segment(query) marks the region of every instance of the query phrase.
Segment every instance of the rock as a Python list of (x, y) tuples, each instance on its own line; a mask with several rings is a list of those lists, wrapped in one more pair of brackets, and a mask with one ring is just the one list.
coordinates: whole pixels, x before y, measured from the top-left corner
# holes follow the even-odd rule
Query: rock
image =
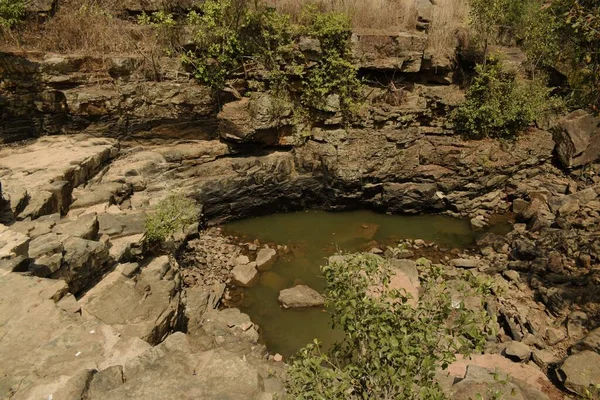
[(313, 289), (305, 285), (299, 285), (292, 288), (282, 290), (279, 295), (278, 299), (285, 308), (315, 307), (324, 305), (325, 299), (322, 295)]
[(551, 352), (547, 350), (543, 350), (535, 349), (532, 353), (532, 358), (535, 364), (539, 366), (540, 368), (545, 369), (549, 368), (551, 365), (555, 364), (558, 360), (556, 356)]
[(109, 251), (105, 244), (75, 237), (69, 237), (63, 242), (64, 248), (63, 262), (60, 270), (56, 271), (52, 276), (62, 278), (68, 283), (72, 292), (76, 293), (88, 285), (95, 279), (103, 274), (108, 269)]
[(277, 256), (277, 252), (273, 249), (269, 248), (263, 248), (258, 251), (256, 259), (256, 268), (260, 271), (265, 271), (269, 269), (275, 261)]
[(572, 346), (572, 351), (579, 351), (590, 350), (600, 354), (600, 327), (595, 329), (590, 332), (581, 340)]
[(355, 31), (352, 38), (353, 55), (359, 67), (366, 69), (372, 69), (397, 70), (400, 72), (420, 72), (424, 52), (427, 45), (427, 35), (420, 33), (399, 32), (380, 33)]
[(118, 265), (115, 269), (120, 271), (124, 276), (128, 278), (132, 278), (135, 274), (139, 272), (140, 268), (139, 264), (137, 263), (125, 263), (127, 264), (122, 264)]
[(30, 245), (30, 240), (27, 236), (17, 232), (1, 224), (0, 225), (0, 260), (6, 258), (13, 256), (27, 256)]
[(567, 332), (568, 336), (572, 339), (578, 340), (582, 338), (584, 334), (588, 320), (587, 315), (583, 312), (579, 311), (575, 311), (570, 313), (567, 320)]
[[(28, 399), (33, 398), (47, 398), (49, 394), (55, 393), (57, 398), (79, 398), (77, 397), (58, 397), (58, 393), (77, 393), (77, 387), (84, 387), (89, 374), (80, 372), (94, 368), (105, 368), (111, 365), (120, 364), (148, 349), (149, 345), (141, 346), (132, 338), (118, 335), (113, 329), (97, 320), (84, 318), (81, 314), (63, 311), (56, 303), (66, 294), (66, 288), (63, 281), (44, 279), (16, 274), (7, 274), (0, 279), (0, 335), (3, 339), (0, 343), (0, 358), (4, 360), (11, 359), (11, 364), (0, 363), (0, 398)], [(67, 389), (67, 382), (72, 382), (71, 386)], [(81, 384), (76, 386), (75, 380)]]
[(278, 353), (273, 356), (273, 361), (278, 362), (282, 362), (283, 360), (283, 356), (280, 354)]
[(600, 155), (600, 119), (595, 117), (583, 110), (576, 110), (571, 113), (559, 121), (558, 125), (553, 131), (553, 136), (556, 143), (556, 152), (562, 165), (567, 168), (573, 168), (594, 162)]
[(526, 210), (530, 203), (522, 199), (519, 198), (514, 200), (512, 206), (512, 210), (515, 214), (519, 214)]
[(253, 262), (251, 263), (238, 265), (234, 267), (231, 273), (233, 282), (236, 285), (244, 287), (250, 287), (254, 285), (258, 281), (259, 274), (256, 268), (256, 264)]
[(99, 222), (96, 213), (91, 213), (79, 217), (73, 220), (67, 220), (61, 221), (53, 228), (53, 232), (64, 235), (67, 235), (89, 240), (94, 240), (97, 238), (99, 231)]
[(123, 383), (97, 393), (92, 400), (191, 398), (214, 400), (256, 399), (263, 393), (264, 383), (256, 368), (233, 353), (220, 349), (196, 352), (189, 342), (185, 334), (177, 332), (167, 338), (164, 342), (141, 355), (123, 364)]
[(257, 143), (267, 145), (276, 145), (280, 143), (281, 136), (289, 136), (292, 130), (290, 117), (293, 111), (292, 104), (283, 99), (279, 99), (265, 93), (253, 93), (251, 97), (245, 97), (237, 101), (225, 104), (218, 116), (220, 136), (225, 140), (240, 143)]
[(480, 260), (474, 259), (452, 259), (454, 260), (450, 260), (449, 264), (452, 266), (459, 268), (464, 268), (469, 269), (478, 267)]
[(474, 231), (480, 231), (485, 229), (488, 225), (488, 224), (482, 216), (478, 216), (476, 217), (471, 219), (470, 222), (471, 226)]
[(34, 219), (44, 215), (65, 212), (72, 202), (71, 189), (78, 186), (94, 175), (103, 164), (117, 155), (118, 151), (115, 141), (82, 135), (72, 136), (47, 136), (27, 145), (0, 149), (0, 170), (11, 171), (3, 177), (2, 185), (5, 196), (9, 198), (14, 215), (19, 219), (30, 217)]
[(168, 271), (172, 268), (167, 257), (159, 257), (142, 269), (136, 281), (127, 278), (118, 269), (112, 272), (83, 296), (80, 300), (84, 314), (93, 316), (104, 323), (111, 325), (118, 331), (127, 336), (140, 338), (154, 345), (160, 343), (169, 333), (180, 325), (183, 314), (183, 306), (180, 297), (180, 281), (179, 277), (169, 279)]
[(240, 255), (235, 259), (235, 263), (238, 265), (245, 265), (249, 263), (250, 261), (248, 257), (244, 255)]
[(523, 362), (525, 362), (529, 360), (531, 353), (531, 348), (527, 345), (521, 342), (514, 341), (509, 344), (505, 350), (505, 353), (507, 357)]
[(207, 333), (214, 337), (222, 337), (226, 341), (232, 341), (236, 342), (242, 339), (251, 344), (256, 344), (259, 339), (258, 327), (252, 323), (248, 315), (235, 308), (230, 308), (221, 310), (208, 310), (202, 317), (202, 329)]
[(567, 390), (582, 396), (585, 394), (585, 390), (594, 385), (600, 385), (600, 354), (586, 350), (570, 356), (565, 360), (557, 371), (557, 376)]
[(92, 379), (88, 389), (87, 398), (93, 399), (96, 398), (102, 398), (103, 393), (104, 393), (118, 387), (124, 383), (123, 372), (123, 365), (113, 365), (95, 374)]
[[(493, 370), (479, 367), (475, 365), (469, 365), (464, 378), (450, 388), (451, 395), (450, 398), (454, 400), (475, 399), (482, 396), (482, 394), (493, 393), (506, 396), (516, 400), (549, 400), (547, 396), (539, 390), (533, 387), (513, 376), (500, 373)], [(489, 397), (481, 397), (486, 399)]]
[(559, 328), (547, 328), (545, 336), (546, 342), (551, 346), (553, 346), (565, 340), (567, 336), (564, 330)]
[(57, 306), (64, 310), (64, 311), (72, 313), (77, 313), (81, 311), (81, 307), (77, 300), (72, 294), (68, 293), (62, 298), (62, 299), (57, 302)]
[(515, 282), (520, 282), (520, 274), (516, 271), (510, 270), (507, 270), (502, 272), (502, 274), (509, 280)]

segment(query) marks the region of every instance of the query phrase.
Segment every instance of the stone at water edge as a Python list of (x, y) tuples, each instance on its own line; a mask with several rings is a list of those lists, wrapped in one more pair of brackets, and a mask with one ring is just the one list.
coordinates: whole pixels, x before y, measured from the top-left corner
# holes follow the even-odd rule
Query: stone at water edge
[(600, 385), (600, 354), (587, 350), (568, 357), (557, 371), (557, 376), (567, 390), (583, 396), (589, 387), (595, 385)]
[(299, 285), (292, 288), (282, 290), (279, 295), (278, 299), (285, 308), (315, 307), (324, 305), (325, 299), (322, 295), (313, 289), (305, 285)]
[(257, 281), (259, 276), (258, 272), (256, 268), (256, 263), (252, 262), (247, 264), (239, 265), (233, 268), (232, 275), (233, 283), (238, 286), (246, 287), (250, 287), (254, 285)]
[(273, 264), (277, 256), (276, 250), (269, 248), (263, 248), (258, 251), (256, 259), (256, 268), (260, 271), (265, 271), (269, 269)]

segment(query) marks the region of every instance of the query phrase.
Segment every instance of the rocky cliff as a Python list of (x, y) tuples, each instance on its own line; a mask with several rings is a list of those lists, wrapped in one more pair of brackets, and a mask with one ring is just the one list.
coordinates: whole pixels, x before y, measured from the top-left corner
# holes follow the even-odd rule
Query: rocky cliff
[[(204, 219), (210, 223), (308, 207), (335, 210), (364, 207), (392, 213), (447, 213), (470, 218), (475, 229), (483, 228), (495, 214), (513, 211), (519, 222), (507, 237), (486, 236), (460, 266), (445, 261), (450, 271), (468, 267), (511, 283), (515, 296), (489, 312), (500, 319), (503, 331), (496, 352), (504, 352), (510, 342), (530, 345), (520, 361), (532, 359), (546, 372), (557, 375), (566, 389), (582, 394), (582, 382), (598, 383), (599, 371), (582, 372), (575, 357), (592, 366), (597, 358), (598, 299), (600, 243), (597, 233), (600, 184), (598, 177), (598, 123), (593, 117), (576, 112), (550, 132), (533, 127), (513, 142), (469, 141), (454, 134), (446, 116), (465, 96), (454, 80), (455, 69), (427, 54), (425, 33), (355, 32), (353, 42), (357, 67), (371, 84), (365, 86), (365, 105), (349, 124), (343, 124), (336, 98), (330, 99), (308, 127), (296, 119), (291, 105), (277, 104), (278, 114), (273, 114), (275, 100), (250, 78), (230, 81), (231, 90), (217, 95), (197, 83), (172, 59), (159, 60), (165, 74), (158, 80), (146, 58), (137, 55), (95, 56), (33, 52), (0, 52), (0, 177), (2, 192), (0, 198), (0, 356), (16, 362), (0, 365), (0, 398), (165, 398), (264, 399), (283, 390), (278, 376), (281, 368), (259, 343), (258, 328), (236, 310), (213, 311), (219, 302), (241, 249), (218, 234), (203, 234), (194, 251), (211, 255), (193, 268), (182, 268), (172, 257), (144, 254), (140, 245), (147, 213), (151, 213), (158, 201), (177, 190), (202, 204)], [(488, 373), (472, 368), (456, 374), (464, 379), (454, 398), (491, 379)], [(197, 224), (170, 243), (169, 252), (199, 234)], [(401, 89), (373, 84), (377, 79), (390, 81), (391, 75), (402, 80)], [(132, 13), (151, 6), (129, 1), (123, 4)], [(213, 269), (211, 279), (199, 280), (195, 269)], [(562, 168), (588, 164), (588, 168), (574, 172)], [(53, 2), (38, 2), (49, 13)], [(316, 50), (307, 42), (304, 51)]]

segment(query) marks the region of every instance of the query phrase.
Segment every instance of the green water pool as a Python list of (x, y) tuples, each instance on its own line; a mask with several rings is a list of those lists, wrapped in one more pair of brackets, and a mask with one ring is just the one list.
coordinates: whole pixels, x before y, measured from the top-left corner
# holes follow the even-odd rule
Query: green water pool
[(258, 282), (254, 287), (242, 290), (240, 294), (242, 299), (238, 307), (260, 326), (262, 338), (271, 352), (289, 357), (317, 337), (327, 347), (340, 338), (340, 332), (332, 329), (330, 317), (325, 308), (285, 309), (277, 301), (280, 290), (303, 283), (322, 293), (326, 283), (320, 272), (320, 266), (324, 264), (329, 256), (339, 251), (346, 252), (364, 251), (376, 243), (382, 246), (398, 242), (403, 239), (422, 239), (449, 248), (466, 248), (474, 243), (476, 235), (471, 229), (469, 221), (440, 215), (412, 216), (384, 215), (368, 211), (356, 211), (335, 213), (322, 211), (303, 211), (294, 213), (276, 214), (232, 222), (224, 226), (226, 232), (237, 236), (243, 241), (259, 240), (261, 244), (272, 243), (289, 246), (289, 253), (278, 258), (270, 270), (262, 273)]

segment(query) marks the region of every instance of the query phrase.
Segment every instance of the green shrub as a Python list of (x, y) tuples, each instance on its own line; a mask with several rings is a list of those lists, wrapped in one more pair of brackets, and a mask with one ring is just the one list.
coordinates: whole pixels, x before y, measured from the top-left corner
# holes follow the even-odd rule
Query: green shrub
[[(332, 12), (328, 13), (321, 13), (312, 8), (308, 8), (303, 18), (305, 24), (304, 33), (308, 36), (318, 39), (321, 45), (322, 55), (315, 66), (307, 70), (306, 76), (303, 85), (303, 92), (302, 101), (306, 106), (318, 109), (338, 108), (345, 114), (349, 114), (360, 94), (360, 82), (357, 76), (357, 69), (350, 60), (350, 38), (352, 33), (350, 19), (346, 14)], [(328, 107), (328, 102), (332, 95), (338, 95), (339, 103)]]
[[(345, 334), (343, 341), (334, 346), (328, 353), (324, 353), (317, 341), (302, 350), (289, 371), (288, 389), (294, 399), (444, 399), (441, 389), (433, 378), (438, 367), (445, 369), (454, 359), (456, 353), (468, 354), (473, 349), (482, 350), (489, 320), (484, 311), (477, 313), (465, 311), (463, 304), (452, 304), (440, 270), (428, 265), (423, 284), (424, 293), (416, 306), (407, 304), (408, 299), (405, 294), (389, 288), (392, 270), (383, 258), (371, 254), (359, 254), (345, 257), (322, 268), (327, 283), (326, 290), (327, 306), (331, 308), (334, 326), (342, 328)], [(374, 296), (374, 287), (380, 288)]]
[[(331, 95), (339, 95), (339, 102), (335, 107), (347, 115), (361, 90), (356, 69), (350, 61), (350, 47), (351, 27), (349, 17), (339, 13), (320, 13), (313, 7), (307, 7), (298, 25), (292, 25), (290, 17), (264, 5), (260, 2), (251, 7), (246, 2), (239, 0), (207, 0), (198, 12), (189, 13), (187, 22), (192, 29), (194, 48), (182, 55), (183, 63), (189, 67), (195, 78), (217, 91), (224, 88), (227, 80), (235, 73), (255, 73), (265, 80), (266, 88), (273, 91), (275, 95), (285, 99), (299, 97), (299, 103), (309, 108), (324, 109)], [(322, 55), (315, 65), (309, 65), (294, 44), (302, 36), (318, 39), (321, 45)], [(290, 79), (300, 80), (302, 96), (291, 96)]]
[(152, 244), (163, 242), (176, 233), (183, 230), (187, 226), (198, 220), (198, 212), (194, 201), (181, 195), (172, 194), (159, 202), (154, 212), (148, 216), (145, 222), (145, 232), (143, 241)]
[(545, 82), (541, 77), (531, 80), (520, 78), (515, 70), (504, 70), (502, 62), (498, 57), (490, 56), (486, 64), (476, 65), (476, 74), (467, 90), (465, 102), (455, 109), (452, 116), (456, 131), (470, 138), (479, 139), (488, 137), (503, 138), (510, 138), (528, 127), (539, 117), (554, 107), (558, 107), (558, 101), (550, 97), (551, 89), (546, 86)]
[(25, 12), (25, 5), (23, 0), (0, 0), (0, 27), (9, 28), (9, 29), (13, 27), (21, 21), (24, 16)]

